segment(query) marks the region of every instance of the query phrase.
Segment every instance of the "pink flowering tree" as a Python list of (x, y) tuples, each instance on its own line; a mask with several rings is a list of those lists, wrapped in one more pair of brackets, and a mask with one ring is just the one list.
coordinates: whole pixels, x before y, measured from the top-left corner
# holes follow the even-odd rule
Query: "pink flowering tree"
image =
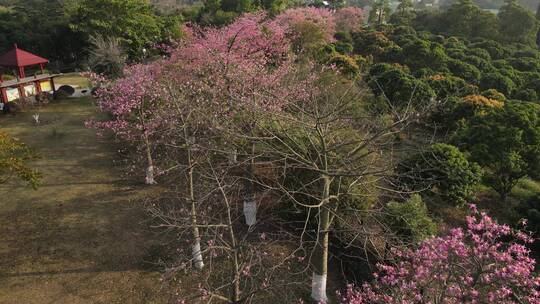
[(308, 7), (290, 9), (281, 14), (276, 17), (276, 22), (285, 26), (288, 28), (287, 33), (294, 43), (295, 51), (300, 52), (311, 51), (320, 47), (326, 44), (334, 41), (334, 35), (336, 31), (336, 19), (331, 10), (322, 8)]
[[(216, 57), (208, 56), (208, 60), (197, 67), (181, 66), (180, 62), (193, 62), (186, 59), (178, 61), (180, 57), (189, 54), (189, 46), (171, 60), (162, 80), (169, 95), (167, 113), (162, 116), (167, 124), (166, 133), (166, 142), (178, 147), (184, 155), (182, 167), (187, 171), (187, 200), (189, 208), (174, 209), (172, 213), (160, 215), (166, 226), (193, 232), (192, 250), (185, 255), (201, 270), (201, 282), (196, 290), (182, 291), (180, 303), (190, 303), (194, 297), (206, 301), (222, 301), (226, 303), (246, 303), (270, 295), (277, 297), (281, 291), (297, 284), (282, 275), (296, 260), (293, 252), (268, 252), (275, 242), (292, 243), (282, 229), (274, 226), (269, 215), (265, 217), (264, 229), (255, 230), (257, 222), (256, 215), (258, 206), (263, 205), (266, 211), (273, 203), (267, 196), (254, 201), (252, 195), (243, 200), (238, 198), (246, 192), (246, 184), (253, 182), (258, 157), (250, 138), (258, 133), (256, 121), (265, 113), (279, 113), (287, 100), (293, 96), (304, 96), (298, 85), (293, 87), (285, 81), (291, 80), (287, 71), (292, 69), (288, 58), (280, 59), (273, 53), (260, 57), (233, 58), (216, 63)], [(186, 262), (170, 268), (170, 274), (185, 270)], [(181, 68), (192, 68), (189, 80), (177, 82), (187, 74)], [(249, 61), (239, 69), (223, 65), (234, 62), (240, 64)], [(201, 45), (207, 41), (201, 41), (211, 36), (196, 38)], [(267, 62), (266, 66), (252, 64), (262, 58), (261, 64)], [(222, 56), (214, 49), (210, 49), (213, 55)], [(248, 227), (240, 223), (244, 217)], [(260, 82), (255, 83), (252, 77), (258, 77)], [(246, 166), (249, 172), (248, 177), (244, 176)], [(231, 77), (226, 82), (220, 77)], [(216, 81), (207, 83), (209, 77)], [(249, 66), (256, 66), (257, 70), (252, 70)], [(202, 51), (196, 55), (205, 55)], [(243, 207), (238, 206), (239, 200)]]
[(395, 250), (396, 263), (392, 265), (385, 264), (378, 265), (379, 271), (375, 273), (375, 282), (355, 289), (351, 284), (345, 293), (337, 294), (342, 304), (382, 303), (501, 303), (540, 303), (540, 279), (534, 272), (535, 260), (530, 257), (526, 244), (532, 243), (533, 239), (526, 233), (500, 224), (484, 213), (471, 206), (471, 213), (467, 218), (467, 227), (452, 229), (448, 235), (440, 237), (433, 237), (421, 243), (418, 248), (409, 250)]
[[(193, 237), (191, 258), (198, 270), (203, 268), (203, 240), (209, 231), (207, 216), (201, 203), (210, 190), (200, 181), (200, 172), (208, 167), (207, 156), (209, 150), (217, 155), (213, 161), (217, 163), (228, 158), (247, 174), (235, 173), (245, 182), (244, 192), (249, 192), (243, 201), (247, 226), (255, 226), (258, 203), (253, 192), (253, 168), (256, 164), (256, 156), (249, 138), (256, 134), (255, 123), (262, 113), (280, 112), (289, 99), (304, 94), (304, 89), (291, 78), (295, 68), (289, 40), (285, 37), (286, 29), (274, 21), (267, 19), (264, 13), (245, 15), (226, 27), (204, 29), (194, 28), (186, 30), (187, 37), (176, 49), (171, 51), (169, 59), (161, 62), (162, 68), (159, 81), (163, 91), (162, 98), (166, 101), (159, 115), (164, 130), (161, 134), (166, 145), (173, 148), (171, 163), (173, 167), (182, 168), (187, 182), (184, 194), (189, 206), (189, 216), (174, 215), (173, 224), (167, 215), (160, 216), (172, 227), (191, 230)], [(244, 156), (241, 161), (236, 160), (238, 155)]]
[(157, 80), (160, 73), (160, 65), (156, 63), (148, 65), (134, 65), (126, 68), (124, 72), (125, 76), (107, 85), (103, 85), (105, 79), (99, 79), (101, 85), (95, 92), (96, 101), (102, 111), (109, 114), (109, 119), (104, 121), (88, 121), (86, 126), (104, 130), (110, 130), (116, 135), (135, 144), (143, 149), (146, 162), (146, 169), (145, 184), (155, 184), (155, 170), (152, 149), (152, 137), (160, 125), (160, 119), (154, 114), (161, 100), (160, 93), (160, 87)]
[(359, 30), (361, 29), (364, 23), (364, 13), (362, 9), (357, 7), (350, 6), (339, 9), (335, 13), (336, 27), (337, 31), (341, 31), (348, 32)]
[[(256, 123), (263, 113), (280, 112), (289, 100), (305, 95), (305, 90), (301, 83), (293, 80), (296, 68), (291, 50), (290, 40), (286, 36), (287, 28), (275, 21), (268, 19), (264, 13), (245, 15), (230, 25), (222, 28), (199, 31), (194, 30), (186, 43), (173, 53), (170, 60), (167, 79), (173, 82), (169, 86), (176, 96), (182, 96), (175, 101), (182, 99), (188, 101), (188, 105), (180, 107), (184, 110), (195, 111), (199, 114), (191, 116), (199, 127), (204, 123), (206, 130), (220, 140), (204, 142), (214, 144), (212, 148), (230, 156), (231, 161), (236, 161), (238, 153), (249, 159), (245, 180), (247, 194), (244, 208), (251, 213), (256, 213), (257, 204), (254, 197), (253, 176), (252, 172), (256, 162), (254, 147), (248, 139), (256, 134)], [(253, 226), (256, 221), (256, 216), (248, 216), (247, 225)]]

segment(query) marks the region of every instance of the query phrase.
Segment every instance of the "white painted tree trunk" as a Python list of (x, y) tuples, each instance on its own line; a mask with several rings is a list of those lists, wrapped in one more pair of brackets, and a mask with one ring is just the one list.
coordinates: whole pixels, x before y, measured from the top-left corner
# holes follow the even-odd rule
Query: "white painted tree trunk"
[(313, 300), (318, 303), (326, 303), (328, 299), (326, 294), (327, 276), (326, 274), (320, 275), (319, 275), (314, 272), (312, 278), (312, 289), (311, 296)]
[(251, 226), (255, 225), (255, 224), (257, 220), (257, 202), (254, 200), (244, 200), (243, 209), (244, 214), (246, 222), (246, 225)]
[(228, 155), (228, 159), (230, 164), (234, 164), (237, 163), (238, 151), (235, 147), (234, 149), (230, 151)]
[(192, 257), (194, 265), (197, 270), (202, 270), (204, 266), (202, 254), (201, 249), (200, 240), (197, 239), (192, 247)]
[(152, 185), (157, 184), (157, 183), (154, 178), (154, 169), (152, 156), (151, 152), (150, 143), (148, 137), (146, 133), (144, 133), (144, 137), (143, 137), (145, 145), (147, 161), (148, 166), (146, 170), (146, 174), (145, 183), (148, 185)]
[(148, 185), (153, 185), (157, 183), (154, 178), (154, 167), (151, 165), (147, 167), (146, 172), (145, 183)]
[[(312, 289), (311, 297), (317, 303), (326, 303), (327, 299), (326, 291), (328, 268), (329, 237), (330, 221), (330, 212), (328, 207), (324, 203), (320, 209), (319, 216), (318, 239), (314, 249), (314, 253), (312, 259), (313, 266)], [(331, 179), (327, 176), (322, 176), (324, 181), (324, 186), (322, 200), (328, 205), (330, 194)]]

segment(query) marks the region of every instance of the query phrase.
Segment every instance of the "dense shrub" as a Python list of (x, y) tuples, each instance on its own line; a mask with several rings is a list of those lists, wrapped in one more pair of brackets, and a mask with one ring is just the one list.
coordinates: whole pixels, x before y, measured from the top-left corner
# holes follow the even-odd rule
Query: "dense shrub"
[(500, 92), (510, 97), (516, 88), (515, 83), (509, 78), (499, 73), (489, 73), (482, 76), (480, 83), (480, 87), (482, 90), (495, 89)]
[(385, 207), (383, 221), (388, 227), (393, 232), (403, 241), (407, 243), (417, 243), (430, 236), (434, 235), (437, 231), (437, 224), (429, 217), (428, 210), (420, 195), (415, 194), (405, 201), (401, 202), (391, 201)]
[(393, 105), (399, 107), (407, 106), (412, 103), (414, 105), (426, 105), (435, 97), (435, 93), (427, 83), (418, 79), (398, 68), (385, 66), (378, 66), (385, 71), (379, 74), (371, 74), (369, 78), (368, 84), (373, 91), (378, 96), (384, 96)]
[(525, 201), (520, 202), (516, 209), (520, 217), (528, 220), (528, 228), (537, 235), (540, 230), (540, 193), (536, 194)]
[(468, 161), (466, 156), (457, 148), (453, 146), (445, 144), (435, 144), (425, 151), (409, 158), (400, 163), (397, 169), (399, 181), (410, 191), (419, 191), (426, 190), (442, 197), (444, 201), (459, 203), (463, 203), (472, 197), (476, 186), (480, 181), (482, 174), (479, 166), (475, 163)]
[(476, 88), (472, 86), (462, 79), (454, 76), (437, 74), (426, 78), (426, 81), (435, 92), (439, 99), (447, 98), (453, 96), (464, 96), (469, 95), (474, 93)]
[(460, 61), (461, 60), (450, 59), (448, 62), (448, 67), (452, 73), (456, 76), (464, 79), (474, 84), (478, 84), (481, 75), (480, 71), (474, 66), (470, 64)]
[(495, 89), (489, 89), (487, 90), (482, 92), (481, 95), (489, 99), (495, 100), (499, 101), (503, 103), (506, 101), (506, 96)]
[(340, 54), (336, 54), (330, 58), (328, 63), (332, 65), (334, 65), (343, 73), (348, 76), (353, 77), (359, 74), (360, 70), (360, 68), (354, 59), (348, 56)]
[(522, 89), (515, 93), (513, 97), (516, 99), (522, 100), (525, 101), (532, 101), (534, 102), (539, 100), (539, 97), (536, 91), (532, 89)]
[(445, 52), (443, 47), (439, 44), (423, 40), (417, 40), (407, 44), (403, 46), (403, 57), (404, 63), (413, 68), (421, 68), (428, 67), (435, 70), (439, 70), (446, 66), (447, 59), (449, 59)]

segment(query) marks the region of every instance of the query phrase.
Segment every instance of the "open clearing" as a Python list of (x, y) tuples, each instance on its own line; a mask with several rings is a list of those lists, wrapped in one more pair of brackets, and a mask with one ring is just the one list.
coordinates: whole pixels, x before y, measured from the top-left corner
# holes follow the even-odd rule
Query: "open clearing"
[(153, 245), (153, 235), (146, 227), (144, 212), (140, 205), (144, 198), (161, 191), (159, 187), (148, 188), (131, 179), (122, 178), (121, 167), (115, 165), (115, 145), (111, 139), (97, 137), (94, 131), (85, 129), (84, 121), (96, 115), (95, 108), (89, 99), (74, 99), (47, 106), (41, 110), (42, 125), (34, 126), (30, 111), (14, 115), (0, 115), (0, 126), (2, 130), (20, 139), (38, 152), (43, 157), (34, 164), (45, 175), (41, 186), (35, 191), (15, 181), (0, 186), (0, 303), (167, 303), (160, 291), (159, 272), (145, 261), (149, 250)]

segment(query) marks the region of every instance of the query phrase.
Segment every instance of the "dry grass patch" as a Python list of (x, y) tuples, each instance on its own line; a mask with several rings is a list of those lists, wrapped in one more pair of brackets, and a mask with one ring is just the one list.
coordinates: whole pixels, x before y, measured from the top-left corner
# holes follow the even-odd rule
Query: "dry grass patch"
[(34, 191), (15, 181), (1, 185), (0, 216), (0, 303), (166, 303), (166, 292), (161, 290), (160, 273), (147, 262), (148, 250), (158, 241), (146, 226), (146, 215), (140, 203), (147, 197), (158, 195), (162, 189), (158, 187), (148, 188), (122, 176), (122, 168), (115, 163), (115, 144), (109, 139), (97, 137), (94, 131), (84, 128), (84, 120), (96, 115), (95, 108), (89, 99), (77, 99), (49, 105), (41, 110), (43, 124), (35, 126), (30, 113), (0, 116), (0, 127), (11, 135), (19, 138), (37, 151), (43, 157), (34, 164), (44, 175), (42, 185)]

